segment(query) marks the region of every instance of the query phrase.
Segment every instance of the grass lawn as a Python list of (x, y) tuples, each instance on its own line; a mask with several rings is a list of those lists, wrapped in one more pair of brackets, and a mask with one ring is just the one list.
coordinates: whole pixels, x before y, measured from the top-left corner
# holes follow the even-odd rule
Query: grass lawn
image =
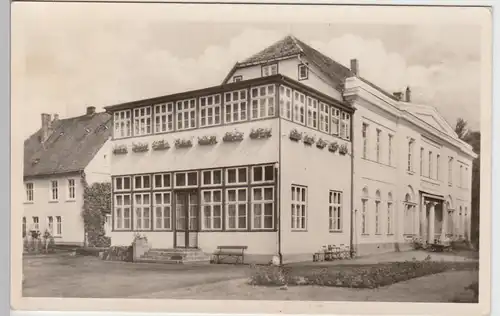
[[(255, 287), (248, 284), (248, 278), (254, 270), (248, 265), (218, 265), (200, 264), (196, 265), (142, 264), (101, 261), (94, 257), (72, 257), (65, 255), (51, 255), (43, 257), (25, 257), (23, 261), (23, 269), (26, 279), (23, 289), (23, 295), (30, 297), (129, 298), (226, 299), (275, 300), (309, 300), (354, 301), (448, 302), (463, 291), (465, 287), (478, 279), (478, 271), (451, 271), (414, 279), (376, 289), (359, 289), (311, 286), (289, 286), (287, 290), (282, 290), (277, 287)], [(345, 271), (362, 268), (364, 264), (331, 266), (330, 269)], [(305, 271), (319, 267), (312, 264), (306, 264), (294, 267), (295, 271)]]
[(232, 265), (210, 265), (206, 264), (194, 265), (154, 264), (145, 264), (114, 262), (103, 261), (93, 257), (75, 257), (55, 255), (42, 257), (31, 256), (23, 258), (23, 270), (26, 279), (23, 289), (23, 296), (34, 297), (73, 297), (114, 298), (131, 297), (136, 295), (164, 290), (171, 290), (184, 287), (240, 278), (244, 278), (248, 276), (249, 267)]

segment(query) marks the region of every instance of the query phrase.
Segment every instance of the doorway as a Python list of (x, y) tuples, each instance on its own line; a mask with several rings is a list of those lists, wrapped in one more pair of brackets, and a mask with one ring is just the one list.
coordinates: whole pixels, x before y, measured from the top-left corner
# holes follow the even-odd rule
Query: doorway
[(174, 244), (175, 248), (198, 248), (198, 220), (199, 216), (198, 207), (198, 193), (195, 189), (191, 191), (179, 191), (175, 192), (175, 214), (176, 218), (175, 229), (175, 235)]

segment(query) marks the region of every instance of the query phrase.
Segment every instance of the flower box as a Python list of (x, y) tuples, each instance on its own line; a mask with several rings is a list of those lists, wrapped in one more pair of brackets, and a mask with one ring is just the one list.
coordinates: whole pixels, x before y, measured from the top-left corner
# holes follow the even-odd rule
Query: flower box
[(113, 154), (118, 155), (122, 154), (126, 154), (128, 153), (128, 149), (126, 145), (118, 145), (113, 148)]
[(292, 129), (289, 134), (289, 138), (294, 141), (300, 141), (302, 138), (302, 133), (299, 133), (296, 129)]
[(244, 133), (236, 131), (232, 131), (234, 132), (227, 132), (223, 137), (223, 141), (226, 142), (238, 142), (242, 141), (244, 137)]
[(133, 143), (132, 146), (132, 151), (136, 153), (145, 152), (149, 151), (149, 144), (147, 143)]
[(315, 142), (315, 140), (314, 136), (306, 135), (305, 135), (303, 140), (304, 144), (309, 145), (313, 145)]
[(175, 142), (175, 147), (179, 149), (180, 148), (188, 148), (193, 146), (192, 140), (188, 139), (176, 139)]
[(168, 142), (164, 140), (157, 140), (159, 141), (154, 141), (152, 144), (152, 149), (156, 151), (159, 150), (166, 150), (170, 148), (170, 146)]
[(339, 146), (337, 142), (332, 142), (334, 143), (330, 143), (328, 147), (328, 149), (329, 151), (334, 153), (335, 152), (338, 150)]
[(327, 145), (326, 141), (324, 141), (324, 140), (320, 138), (316, 143), (316, 147), (320, 149), (322, 149), (326, 147)]
[(252, 129), (249, 136), (250, 136), (251, 139), (263, 139), (270, 138), (272, 135), (272, 129), (270, 128), (260, 128), (256, 129)]
[(203, 146), (204, 145), (213, 145), (217, 144), (217, 137), (215, 136), (203, 136), (198, 138), (198, 144)]
[(339, 154), (344, 155), (346, 155), (348, 152), (348, 148), (346, 144), (342, 144), (339, 149)]

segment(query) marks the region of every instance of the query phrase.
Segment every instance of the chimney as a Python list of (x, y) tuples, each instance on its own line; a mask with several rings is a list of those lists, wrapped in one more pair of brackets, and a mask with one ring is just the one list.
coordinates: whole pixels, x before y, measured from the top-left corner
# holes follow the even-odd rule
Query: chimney
[(53, 120), (51, 121), (55, 122), (59, 120), (59, 114), (55, 113), (54, 115), (53, 113)]
[(86, 108), (86, 115), (91, 115), (95, 114), (95, 112), (96, 108), (94, 106), (90, 106)]
[(357, 59), (351, 59), (350, 62), (350, 69), (352, 73), (356, 76), (360, 75), (359, 74), (359, 64)]
[(398, 101), (401, 101), (403, 96), (403, 93), (401, 92), (394, 92), (393, 95)]
[(406, 91), (406, 102), (411, 102), (411, 91), (409, 86), (407, 86)]
[(51, 115), (46, 113), (42, 113), (41, 116), (41, 125), (42, 133), (40, 141), (42, 142), (42, 143), (46, 141), (50, 135), (51, 131)]

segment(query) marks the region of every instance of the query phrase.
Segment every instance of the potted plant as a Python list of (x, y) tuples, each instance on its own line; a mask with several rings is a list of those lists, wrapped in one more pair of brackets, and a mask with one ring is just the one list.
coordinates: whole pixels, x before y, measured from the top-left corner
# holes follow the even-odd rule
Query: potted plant
[(326, 147), (327, 146), (327, 142), (325, 141), (321, 138), (316, 142), (316, 147), (320, 149), (322, 149)]
[(217, 144), (217, 138), (214, 134), (214, 136), (207, 136), (199, 137), (198, 140), (198, 144), (203, 146), (206, 145), (213, 145)]
[(306, 135), (305, 135), (303, 140), (304, 144), (309, 145), (313, 145), (315, 142), (315, 140), (314, 136)]
[(252, 129), (250, 133), (250, 138), (253, 139), (261, 139), (270, 138), (272, 134), (272, 132), (271, 128), (259, 128), (255, 129)]
[(193, 146), (192, 140), (190, 139), (176, 139), (175, 142), (175, 147), (179, 149), (180, 148), (188, 148)]
[(126, 145), (116, 145), (113, 149), (113, 154), (117, 155), (124, 154), (128, 153), (128, 149)]
[(334, 153), (335, 152), (338, 150), (339, 146), (340, 145), (336, 142), (332, 142), (334, 143), (330, 143), (328, 147), (328, 149), (329, 151)]
[(342, 144), (339, 149), (339, 154), (344, 155), (346, 155), (348, 153), (348, 149), (347, 144)]
[(245, 133), (239, 132), (235, 130), (236, 131), (230, 132), (226, 132), (224, 136), (223, 137), (223, 141), (226, 142), (239, 142), (243, 140), (244, 134)]
[(148, 143), (133, 143), (132, 146), (132, 151), (136, 153), (145, 152), (147, 152), (149, 150), (149, 146)]
[(170, 147), (169, 143), (165, 140), (157, 140), (152, 143), (152, 149), (156, 151), (161, 150), (166, 150), (170, 148)]
[(294, 141), (300, 141), (302, 138), (302, 133), (298, 132), (296, 129), (292, 129), (289, 134), (289, 138)]

